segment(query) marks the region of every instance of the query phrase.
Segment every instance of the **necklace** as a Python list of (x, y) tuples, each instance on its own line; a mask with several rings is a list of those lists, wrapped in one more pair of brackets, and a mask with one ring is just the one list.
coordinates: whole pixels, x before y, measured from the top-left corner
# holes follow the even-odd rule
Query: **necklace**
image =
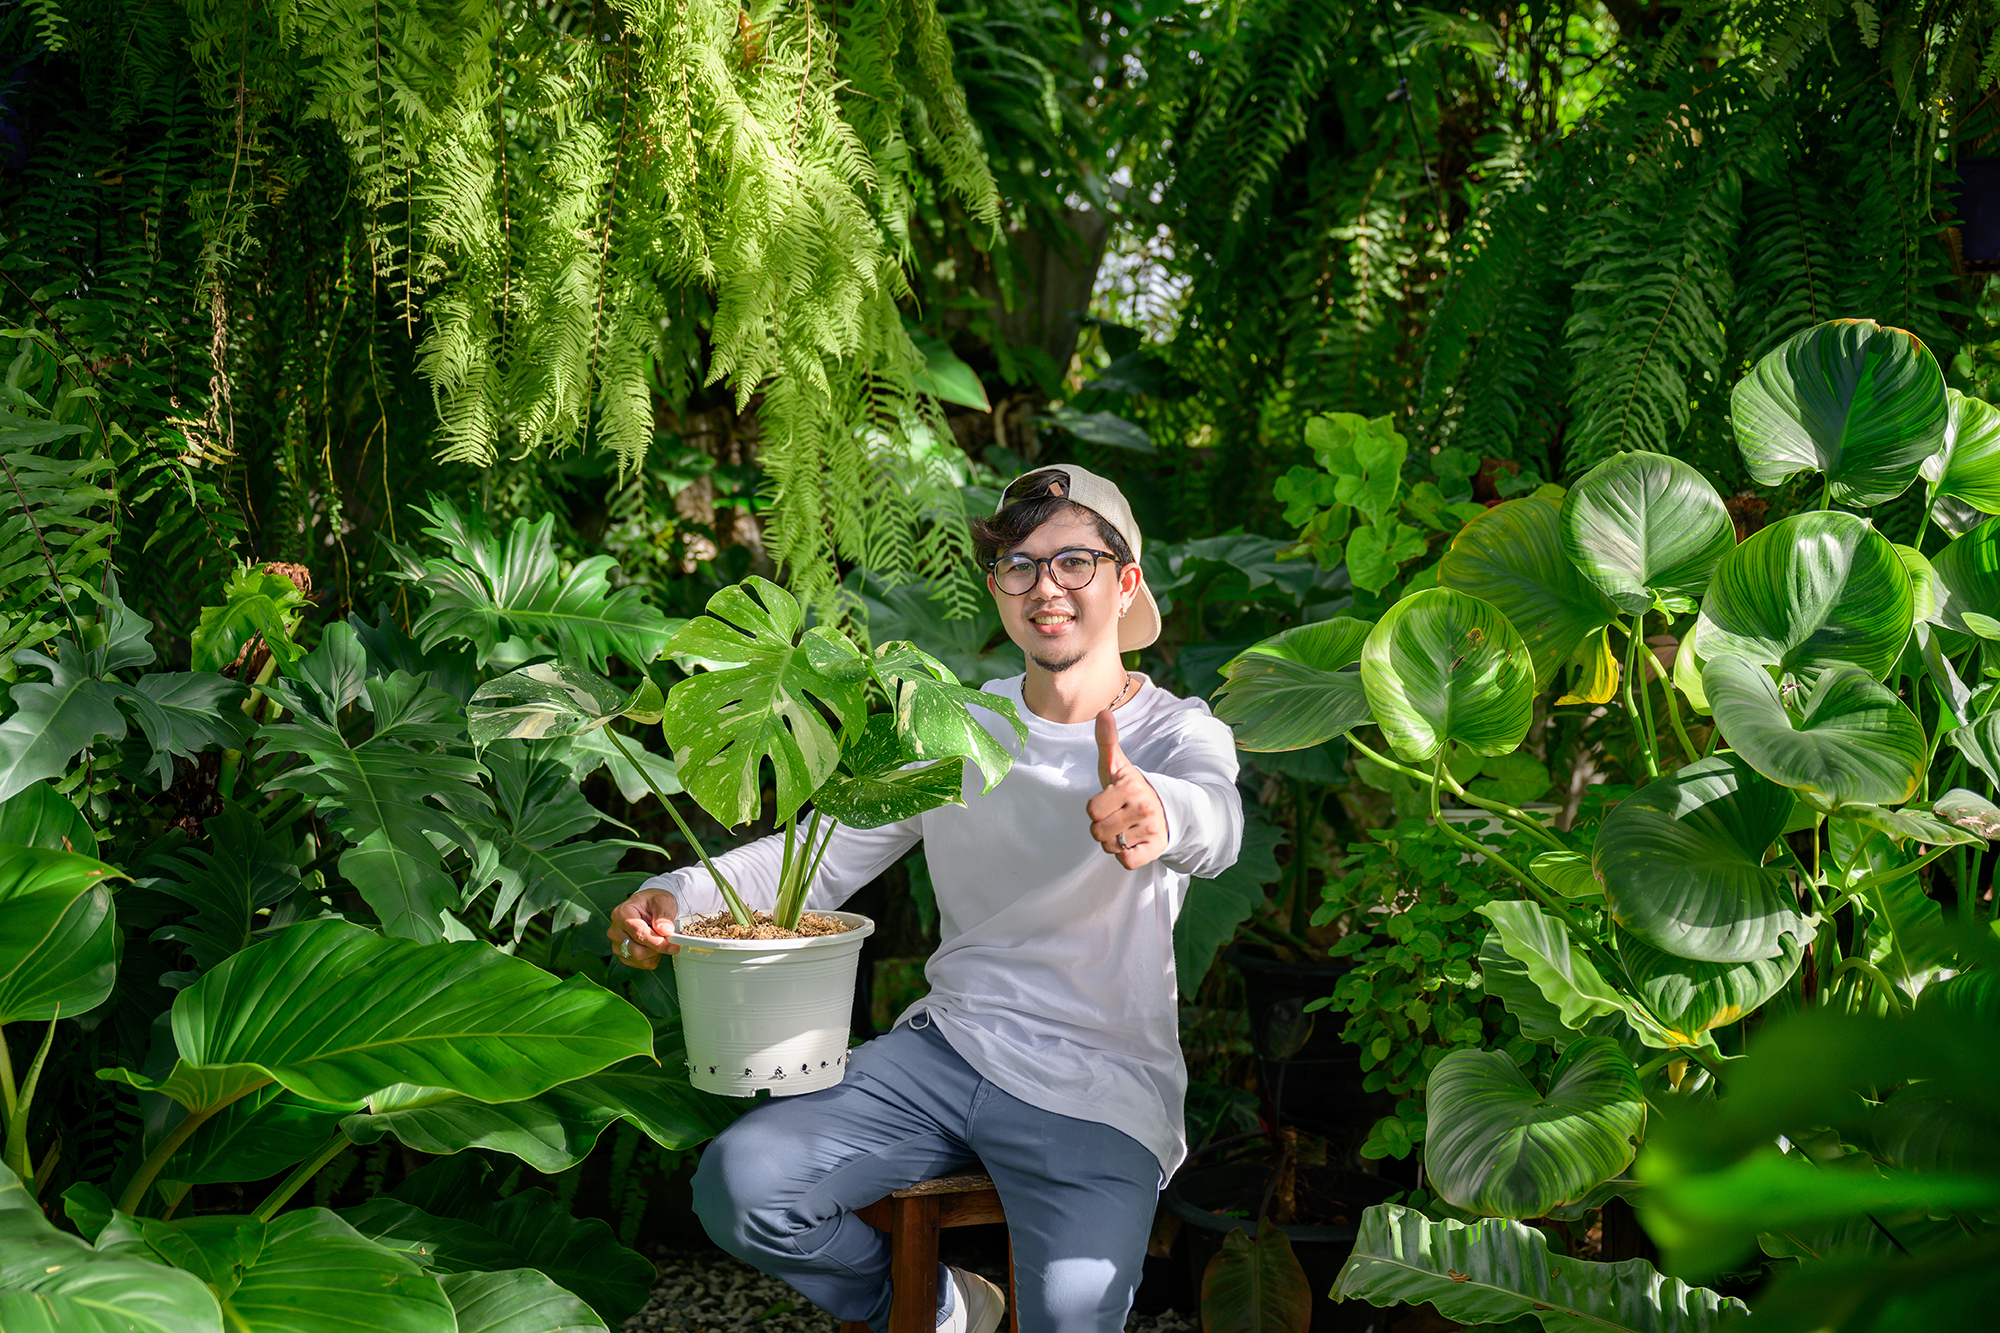
[(1127, 672), (1124, 684), (1117, 696), (1113, 699), (1108, 707), (1114, 710), (1124, 702), (1127, 696), (1132, 690), (1137, 678), (1131, 672)]

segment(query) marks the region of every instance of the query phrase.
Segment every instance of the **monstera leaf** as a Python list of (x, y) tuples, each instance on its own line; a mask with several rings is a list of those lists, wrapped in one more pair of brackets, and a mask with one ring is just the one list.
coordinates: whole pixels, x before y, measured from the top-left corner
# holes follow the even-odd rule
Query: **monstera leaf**
[(117, 698), (131, 708), (132, 716), (155, 751), (147, 770), (157, 776), (163, 790), (174, 778), (174, 757), (189, 758), (206, 749), (239, 749), (250, 732), (250, 720), (238, 706), (245, 692), (242, 686), (215, 673), (152, 672), (140, 677), (132, 687), (118, 689)]
[(925, 763), (903, 742), (893, 717), (882, 714), (869, 719), (843, 757), (844, 770), (820, 788), (815, 806), (847, 827), (860, 829), (879, 828), (948, 804), (963, 805), (964, 759), (958, 755)]
[(1448, 742), (1455, 742), (1482, 756), (1512, 752), (1525, 736), (1531, 718), (1535, 670), (1520, 636), (1495, 606), (1462, 593), (1438, 587), (1415, 593), (1396, 603), (1370, 633), (1363, 646), (1360, 674), (1373, 715), (1399, 756), (1412, 763), (1430, 760)]
[(1427, 1084), (1426, 1172), (1436, 1192), (1458, 1207), (1490, 1216), (1535, 1218), (1584, 1195), (1633, 1161), (1645, 1123), (1645, 1102), (1634, 1065), (1609, 1037), (1575, 1041), (1559, 1058), (1546, 1094), (1532, 1085), (1511, 1058), (1501, 1052), (1460, 1049), (1448, 1052), (1432, 1071)]
[(0, 847), (0, 918), (7, 926), (0, 934), (0, 1024), (84, 1014), (106, 1000), (115, 981), (121, 941), (113, 909), (110, 880), (126, 878), (113, 867), (74, 853), (24, 847)]
[(1026, 746), (1029, 735), (1009, 699), (960, 685), (943, 664), (910, 643), (887, 643), (877, 648), (871, 663), (875, 677), (890, 696), (896, 730), (914, 760), (966, 759), (980, 768), (984, 791), (991, 791), (1012, 765), (1012, 756), (968, 710), (979, 709), (1007, 721), (1020, 745)]
[[(743, 584), (723, 588), (707, 603), (708, 614), (687, 623), (668, 644), (669, 653), (742, 664), (699, 673), (672, 687), (663, 724), (683, 785), (709, 814), (730, 827), (759, 815), (762, 764), (769, 761), (776, 780), (778, 820), (789, 818), (834, 771), (840, 756), (839, 735), (864, 714), (867, 664), (849, 642), (819, 629), (799, 633), (804, 613), (790, 593), (754, 575)], [(838, 726), (830, 725), (821, 708), (832, 714)]]
[(633, 690), (623, 689), (590, 671), (560, 662), (544, 662), (530, 665), (485, 682), (474, 692), (466, 710), (469, 734), (480, 747), (501, 739), (536, 739), (575, 735), (596, 730), (623, 716), (645, 724), (661, 721), (665, 703), (657, 686), (648, 676)]
[(1745, 963), (1780, 957), (1785, 948), (1783, 935), (1803, 936), (1808, 924), (1781, 872), (1764, 864), (1765, 853), (1785, 829), (1794, 802), (1790, 791), (1761, 777), (1736, 755), (1717, 755), (1655, 780), (1618, 804), (1603, 823), (1593, 848), (1593, 866), (1616, 922), (1641, 940), (1678, 957), (1717, 963)]
[(1705, 661), (1732, 654), (1804, 679), (1840, 662), (1858, 666), (1878, 681), (1889, 675), (1909, 638), (1915, 604), (1910, 576), (1896, 549), (1863, 518), (1835, 511), (1814, 511), (1790, 517), (1763, 529), (1726, 554), (1717, 566), (1697, 624), (1700, 654)]
[(1240, 654), (1223, 669), (1227, 680), (1213, 695), (1216, 716), (1233, 727), (1238, 748), (1256, 752), (1285, 751), (1315, 746), (1371, 719), (1359, 671), (1353, 669), (1373, 624), (1342, 616), (1285, 630)]
[(1920, 721), (1896, 695), (1859, 668), (1844, 664), (1829, 667), (1799, 703), (1796, 717), (1784, 701), (1768, 668), (1732, 655), (1710, 659), (1704, 671), (1704, 688), (1723, 736), (1737, 753), (1764, 777), (1797, 791), (1819, 810), (1830, 811), (1849, 804), (1900, 805), (1914, 795), (1928, 765), (1929, 747)]
[(1582, 573), (1565, 550), (1562, 502), (1549, 497), (1531, 496), (1505, 502), (1467, 524), (1438, 565), (1439, 584), (1485, 601), (1499, 609), (1519, 634), (1533, 661), (1536, 690), (1547, 688), (1564, 664), (1574, 660), (1585, 667), (1585, 678), (1615, 682), (1617, 673), (1598, 660), (1610, 653), (1601, 631), (1615, 619), (1618, 606)]
[(1913, 334), (1865, 320), (1838, 320), (1808, 328), (1767, 354), (1732, 391), (1731, 413), (1745, 465), (1760, 485), (1775, 486), (1802, 470), (1823, 473), (1833, 501), (1858, 507), (1874, 506), (1897, 497), (1916, 479), (1920, 466), (1945, 444), (1949, 414), (1944, 377), (1930, 351)]
[(1707, 587), (1715, 566), (1735, 544), (1734, 526), (1723, 500), (1696, 468), (1669, 456), (1650, 452), (1617, 455), (1593, 469), (1568, 492), (1561, 504), (1561, 538), (1564, 552), (1585, 577), (1625, 614), (1639, 614), (1653, 609), (1689, 611)]
[(1940, 498), (1954, 499), (1983, 513), (2000, 515), (2000, 409), (1954, 390), (1948, 390), (1949, 418), (1944, 444), (1938, 452), (1925, 460), (1920, 470), (1929, 484), (1929, 496), (1934, 506)]

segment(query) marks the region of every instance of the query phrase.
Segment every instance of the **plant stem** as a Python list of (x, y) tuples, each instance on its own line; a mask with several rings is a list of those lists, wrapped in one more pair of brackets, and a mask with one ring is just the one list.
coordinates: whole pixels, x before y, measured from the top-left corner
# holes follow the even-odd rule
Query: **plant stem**
[(11, 1146), (15, 1124), (22, 1118), (17, 1113), (17, 1091), (11, 1064), (11, 1055), (5, 1039), (4, 1027), (0, 1027), (0, 1121), (4, 1121), (7, 1143)]
[[(1432, 823), (1451, 840), (1469, 849), (1475, 854), (1491, 862), (1527, 887), (1532, 894), (1541, 897), (1546, 893), (1539, 884), (1510, 863), (1504, 856), (1464, 834), (1442, 819), (1439, 800), (1439, 783), (1434, 777), (1429, 781), (1430, 812)], [(1445, 762), (1446, 750), (1440, 746), (1436, 762), (1437, 769), (1442, 772)]]
[[(1635, 703), (1633, 681), (1637, 668), (1637, 654), (1642, 639), (1637, 631), (1628, 627), (1626, 631), (1628, 640), (1625, 664), (1621, 679), (1621, 690), (1628, 719), (1633, 722), (1635, 735), (1639, 738), (1642, 757), (1650, 778), (1656, 779), (1661, 775), (1651, 733), (1650, 710), (1643, 714)], [(1645, 723), (1644, 732), (1640, 726), (1642, 716)]]
[(666, 809), (682, 834), (692, 847), (723, 897), (735, 923), (746, 929), (754, 927), (754, 918), (733, 887), (713, 864), (705, 850), (671, 801), (660, 791), (644, 768), (631, 753), (620, 736), (608, 724), (604, 729), (607, 737), (639, 774), (647, 787)]
[[(1446, 769), (1440, 775), (1445, 785), (1458, 799), (1518, 824), (1521, 831), (1543, 843), (1551, 850), (1566, 851), (1570, 849), (1552, 835), (1540, 821), (1515, 807), (1481, 798), (1466, 791), (1457, 784)], [(1364, 757), (1391, 770), (1428, 784), (1433, 781), (1432, 775), (1404, 765), (1378, 753), (1359, 741), (1351, 731), (1344, 734), (1351, 746)]]
[(7, 1123), (4, 1159), (7, 1166), (32, 1186), (33, 1174), (32, 1161), (27, 1142), (28, 1117), (41, 1071), (52, 1044), (59, 1018), (59, 1014), (50, 1020), (47, 1033), (13, 1101), (13, 1108)]
[(269, 1222), (292, 1196), (341, 1152), (350, 1146), (350, 1141), (343, 1132), (337, 1132), (315, 1155), (299, 1165), (254, 1211), (252, 1216), (262, 1222)]
[(267, 1085), (269, 1080), (245, 1087), (227, 1099), (198, 1111), (190, 1110), (186, 1117), (155, 1146), (140, 1165), (117, 1204), (118, 1211), (135, 1215), (147, 1191), (171, 1157), (202, 1124), (233, 1102)]
[(1702, 758), (1702, 752), (1692, 741), (1682, 721), (1677, 698), (1677, 690), (1654, 654), (1642, 646), (1640, 653), (1641, 658), (1648, 666), (1650, 673), (1661, 683), (1671, 726), (1690, 763)]

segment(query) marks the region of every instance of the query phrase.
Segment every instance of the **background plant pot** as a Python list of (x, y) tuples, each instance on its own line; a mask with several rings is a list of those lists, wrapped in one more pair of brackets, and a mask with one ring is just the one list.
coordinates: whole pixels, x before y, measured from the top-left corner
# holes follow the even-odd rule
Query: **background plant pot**
[[(1353, 1249), (1362, 1210), (1397, 1191), (1393, 1181), (1336, 1167), (1300, 1166), (1297, 1170), (1297, 1204), (1304, 1221), (1283, 1227), (1313, 1290), (1311, 1333), (1386, 1333), (1394, 1311), (1357, 1301), (1333, 1302), (1328, 1296), (1339, 1270)], [(1204, 1271), (1230, 1229), (1256, 1230), (1255, 1216), (1276, 1166), (1267, 1162), (1243, 1162), (1188, 1169), (1177, 1174), (1164, 1191), (1163, 1202), (1181, 1222), (1190, 1282), (1198, 1293)]]
[(1343, 1143), (1351, 1130), (1367, 1128), (1381, 1111), (1364, 1088), (1360, 1049), (1340, 1037), (1346, 1016), (1329, 1010), (1306, 1013), (1307, 1003), (1329, 996), (1350, 967), (1346, 961), (1294, 962), (1282, 960), (1257, 945), (1237, 945), (1226, 956), (1243, 977), (1251, 1043), (1259, 1061), (1259, 1076), (1269, 1110), (1279, 1121)]
[(876, 928), (872, 919), (855, 913), (822, 913), (851, 927), (841, 934), (785, 940), (706, 939), (676, 934), (682, 948), (673, 958), (692, 1085), (698, 1089), (730, 1096), (750, 1096), (764, 1089), (777, 1096), (795, 1095), (835, 1085), (844, 1077), (854, 990), (862, 942)]

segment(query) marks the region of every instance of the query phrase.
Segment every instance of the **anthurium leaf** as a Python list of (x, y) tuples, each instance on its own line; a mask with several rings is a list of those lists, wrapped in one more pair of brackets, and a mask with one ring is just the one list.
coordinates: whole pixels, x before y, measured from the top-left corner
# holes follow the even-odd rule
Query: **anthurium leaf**
[(2000, 409), (1953, 389), (1948, 390), (1949, 416), (1944, 445), (1920, 465), (1933, 503), (1940, 497), (1952, 497), (1985, 514), (2000, 514)]
[(1661, 1274), (1642, 1258), (1609, 1263), (1573, 1259), (1548, 1249), (1547, 1232), (1507, 1219), (1487, 1219), (1468, 1224), (1451, 1220), (1433, 1221), (1414, 1209), (1391, 1204), (1366, 1209), (1352, 1254), (1339, 1273), (1333, 1292), (1335, 1299), (1359, 1298), (1379, 1306), (1432, 1304), (1444, 1317), (1469, 1325), (1497, 1324), (1525, 1318), (1535, 1318), (1548, 1333), (1710, 1333), (1747, 1312), (1742, 1302)]
[(1899, 496), (1916, 479), (1920, 466), (1945, 444), (1949, 414), (1944, 377), (1930, 351), (1913, 334), (1866, 320), (1837, 320), (1810, 327), (1766, 354), (1731, 392), (1731, 416), (1744, 462), (1755, 481), (1773, 487), (1802, 470), (1823, 473), (1833, 501), (1864, 508)]
[(66, 640), (58, 643), (56, 659), (25, 650), (14, 655), (17, 662), (49, 671), (49, 682), (18, 681), (11, 689), (13, 712), (0, 726), (0, 799), (4, 801), (31, 784), (64, 775), (79, 752), (90, 746), (122, 740), (127, 732), (126, 720), (115, 704), (120, 686), (91, 674), (72, 644)]
[(1937, 815), (1955, 827), (1978, 838), (1988, 840), (2000, 840), (2000, 808), (1986, 798), (1967, 789), (1957, 788), (1949, 791), (1934, 804), (1933, 808)]
[(876, 647), (871, 668), (892, 701), (896, 731), (912, 759), (962, 758), (980, 768), (984, 791), (990, 791), (1012, 766), (1011, 754), (980, 721), (974, 709), (993, 715), (1005, 722), (1023, 747), (1029, 735), (1009, 699), (960, 685), (943, 664), (911, 643), (886, 643)]
[(1356, 663), (1373, 624), (1341, 616), (1288, 629), (1242, 652), (1224, 668), (1226, 680), (1213, 697), (1217, 717), (1233, 727), (1238, 748), (1262, 753), (1312, 747), (1371, 719)]
[(1695, 599), (1704, 594), (1715, 565), (1736, 543), (1733, 523), (1721, 497), (1697, 469), (1668, 455), (1642, 452), (1616, 455), (1590, 471), (1569, 490), (1561, 505), (1562, 549), (1581, 572), (1623, 612), (1639, 615), (1670, 599)]
[(1833, 860), (1842, 872), (1837, 886), (1846, 888), (1866, 879), (1872, 881), (1852, 908), (1857, 917), (1854, 938), (1858, 946), (1865, 927), (1865, 957), (1912, 996), (1925, 989), (1941, 971), (1955, 967), (1956, 954), (1939, 905), (1926, 894), (1914, 868), (1903, 874), (1892, 873), (1913, 866), (1918, 851), (1877, 829), (1848, 820), (1828, 821)]
[(1519, 634), (1495, 606), (1460, 592), (1439, 588), (1411, 594), (1392, 606), (1364, 641), (1360, 673), (1373, 716), (1400, 757), (1411, 762), (1428, 761), (1449, 741), (1485, 756), (1511, 752), (1523, 739), (1531, 719), (1535, 670)]
[(819, 790), (815, 807), (850, 828), (878, 828), (945, 805), (963, 805), (964, 759), (956, 755), (924, 764), (913, 755), (900, 737), (894, 717), (885, 714), (872, 717), (844, 757), (846, 772), (838, 773)]
[(1769, 668), (1730, 654), (1711, 658), (1704, 669), (1704, 688), (1725, 741), (1749, 764), (1768, 779), (1801, 792), (1816, 807), (1828, 811), (1848, 804), (1899, 805), (1915, 794), (1929, 763), (1929, 746), (1920, 721), (1894, 693), (1854, 665), (1836, 664), (1824, 670), (1809, 691), (1798, 691), (1789, 709)]
[(1540, 882), (1567, 898), (1578, 899), (1602, 896), (1602, 886), (1595, 880), (1587, 854), (1573, 851), (1539, 853), (1530, 864), (1530, 870)]
[(111, 1256), (51, 1225), (18, 1175), (0, 1165), (0, 1327), (11, 1333), (223, 1333), (222, 1311), (214, 1294), (202, 1280), (144, 1257)]
[[(730, 827), (749, 821), (760, 813), (761, 766), (768, 760), (775, 776), (778, 820), (789, 818), (833, 772), (840, 754), (839, 734), (863, 715), (866, 663), (849, 642), (819, 630), (798, 633), (804, 615), (795, 598), (773, 583), (754, 576), (742, 584), (723, 588), (708, 601), (707, 614), (689, 622), (669, 641), (668, 653), (742, 665), (701, 672), (672, 687), (662, 725), (687, 792), (712, 816)], [(839, 728), (829, 724), (821, 710), (832, 713)]]
[(1548, 688), (1563, 665), (1594, 648), (1592, 636), (1616, 619), (1617, 605), (1582, 573), (1565, 550), (1561, 500), (1533, 495), (1505, 502), (1467, 524), (1438, 565), (1439, 584), (1491, 603), (1511, 622), (1533, 659), (1535, 691)]
[(1233, 1228), (1225, 1232), (1221, 1248), (1205, 1268), (1201, 1285), (1201, 1327), (1208, 1333), (1305, 1333), (1312, 1321), (1312, 1288), (1283, 1228), (1266, 1216), (1258, 1226), (1254, 1239), (1246, 1229)]
[(601, 728), (616, 718), (629, 717), (644, 723), (659, 722), (665, 704), (659, 690), (649, 677), (633, 690), (623, 689), (593, 672), (561, 662), (542, 662), (523, 667), (480, 684), (466, 708), (468, 730), (474, 743), (481, 746), (506, 738), (531, 739), (573, 735)]
[(1977, 633), (1967, 616), (1991, 616), (2000, 605), (2000, 517), (1989, 519), (1955, 539), (1931, 561), (1937, 577), (1937, 610), (1932, 623), (1963, 633)]
[(1671, 1037), (1650, 1023), (1622, 992), (1608, 982), (1578, 942), (1572, 940), (1562, 922), (1526, 900), (1503, 900), (1480, 905), (1475, 910), (1492, 922), (1499, 950), (1519, 963), (1563, 1026), (1578, 1031), (1592, 1020), (1613, 1015), (1626, 1018), (1647, 1044), (1657, 1047), (1673, 1045)]
[(78, 1016), (106, 1000), (115, 980), (121, 949), (110, 887), (111, 880), (125, 878), (121, 871), (83, 855), (40, 848), (0, 847), (0, 917), (7, 925), (0, 933), (0, 1024)]
[(457, 1333), (584, 1333), (588, 1330), (603, 1330), (607, 1325), (582, 1300), (534, 1269), (520, 1269), (440, 1275), (438, 1281), (453, 1307), (457, 1321)]
[(224, 604), (202, 608), (196, 628), (190, 637), (191, 665), (196, 673), (216, 673), (231, 665), (250, 642), (260, 640), (284, 668), (293, 665), (304, 653), (291, 639), (309, 599), (294, 580), (265, 566), (247, 564), (234, 571), (224, 585)]
[(1835, 511), (1813, 511), (1788, 517), (1759, 531), (1728, 553), (1717, 566), (1697, 624), (1700, 654), (1705, 661), (1732, 654), (1804, 679), (1836, 663), (1854, 664), (1878, 681), (1888, 676), (1909, 637), (1916, 604), (1909, 574), (1893, 546), (1862, 517)]
[(1280, 873), (1274, 850), (1285, 841), (1283, 832), (1271, 824), (1256, 805), (1246, 802), (1240, 854), (1234, 864), (1213, 879), (1191, 879), (1181, 911), (1174, 920), (1173, 934), (1177, 982), (1183, 994), (1191, 1003), (1199, 986), (1207, 976), (1219, 951), (1234, 939), (1242, 922), (1267, 898), (1266, 886), (1276, 881)]
[(96, 850), (96, 839), (87, 821), (74, 804), (48, 783), (33, 783), (0, 803), (0, 846), (41, 848), (87, 854)]
[(1449, 1051), (1432, 1070), (1426, 1086), (1425, 1168), (1433, 1189), (1457, 1207), (1490, 1216), (1539, 1218), (1558, 1205), (1580, 1198), (1603, 1181), (1619, 1174), (1634, 1158), (1645, 1126), (1645, 1102), (1634, 1065), (1611, 1039), (1599, 1037), (1573, 1042), (1558, 1059), (1546, 1094), (1534, 1086), (1506, 1053), (1463, 1049)]
[(1704, 1032), (1732, 1023), (1757, 1009), (1784, 988), (1799, 969), (1804, 949), (1793, 935), (1781, 936), (1783, 951), (1777, 958), (1745, 963), (1705, 963), (1670, 955), (1614, 927), (1614, 941), (1626, 970), (1647, 1010), (1664, 1024), (1669, 1038), (1679, 1045), (1696, 1045)]
[(320, 1103), (357, 1102), (398, 1081), (452, 1089), (493, 1102), (523, 1099), (650, 1049), (651, 1028), (637, 1010), (579, 976), (562, 982), (531, 964), (475, 942), (424, 945), (380, 936), (344, 922), (321, 920), (298, 924), (229, 958), (180, 993), (171, 1012), (178, 1062), (168, 1078), (153, 1081), (120, 1069), (100, 1074), (174, 1097), (195, 1110), (207, 1110), (273, 1081)]

